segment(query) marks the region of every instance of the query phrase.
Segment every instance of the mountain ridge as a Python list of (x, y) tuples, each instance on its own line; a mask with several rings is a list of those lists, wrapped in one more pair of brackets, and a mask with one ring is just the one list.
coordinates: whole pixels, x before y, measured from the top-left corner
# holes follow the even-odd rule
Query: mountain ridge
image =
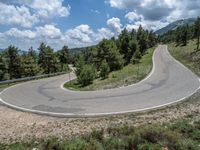
[(154, 32), (158, 35), (161, 35), (168, 32), (168, 31), (175, 30), (177, 27), (186, 25), (188, 25), (186, 24), (191, 25), (195, 22), (196, 18), (186, 18), (188, 19), (183, 19), (175, 21), (160, 29)]

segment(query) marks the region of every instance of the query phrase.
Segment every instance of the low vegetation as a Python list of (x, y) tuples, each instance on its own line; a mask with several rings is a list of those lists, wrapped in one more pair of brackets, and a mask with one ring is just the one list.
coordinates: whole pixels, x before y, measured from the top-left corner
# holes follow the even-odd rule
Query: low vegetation
[(61, 140), (54, 138), (52, 138), (40, 141), (36, 141), (28, 143), (18, 143), (10, 145), (0, 145), (0, 150), (26, 150), (30, 149), (47, 150), (104, 150), (134, 150), (132, 149), (141, 150), (164, 150), (162, 149), (171, 150), (199, 150), (200, 146), (200, 120), (193, 121), (193, 120), (188, 119), (186, 120), (178, 121), (174, 123), (170, 124), (156, 125), (146, 125), (138, 127), (130, 126), (109, 127), (105, 130), (101, 129), (95, 130), (91, 133), (80, 137), (71, 139)]
[(194, 40), (190, 40), (187, 44), (187, 46), (176, 46), (176, 43), (174, 43), (168, 44), (169, 50), (173, 57), (180, 61), (180, 62), (186, 66), (199, 76), (200, 76), (200, 51), (197, 51), (196, 48), (196, 41)]

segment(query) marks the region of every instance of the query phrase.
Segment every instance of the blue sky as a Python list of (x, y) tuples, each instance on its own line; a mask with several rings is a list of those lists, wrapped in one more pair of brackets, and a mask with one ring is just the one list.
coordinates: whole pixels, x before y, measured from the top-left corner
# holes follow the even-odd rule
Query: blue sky
[(57, 50), (61, 48), (63, 45), (67, 45), (71, 48), (76, 47), (89, 46), (97, 43), (104, 38), (111, 38), (112, 36), (116, 36), (126, 27), (128, 30), (137, 29), (140, 24), (146, 29), (152, 30), (156, 30), (176, 20), (185, 18), (196, 17), (200, 14), (200, 4), (198, 0), (139, 0), (66, 0), (0, 0), (0, 48), (5, 48), (12, 44), (23, 50), (27, 50), (32, 45), (36, 50), (40, 43), (44, 42)]

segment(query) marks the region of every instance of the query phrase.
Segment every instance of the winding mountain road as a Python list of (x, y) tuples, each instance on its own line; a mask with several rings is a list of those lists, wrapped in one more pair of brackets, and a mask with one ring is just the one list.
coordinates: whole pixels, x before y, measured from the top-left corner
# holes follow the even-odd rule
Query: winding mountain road
[[(198, 77), (188, 69), (175, 60), (169, 53), (166, 45), (160, 45), (155, 51), (153, 57), (153, 68), (151, 73), (145, 79), (138, 83), (133, 85), (121, 88), (98, 91), (74, 91), (66, 90), (62, 87), (63, 83), (69, 80), (69, 75), (63, 75), (55, 77), (27, 82), (10, 87), (1, 92), (0, 97), (0, 101), (6, 105), (15, 109), (41, 114), (63, 117), (76, 117), (97, 116), (117, 114), (140, 111), (162, 107), (182, 100), (196, 92), (200, 87), (200, 81)], [(71, 73), (71, 78), (74, 77)]]

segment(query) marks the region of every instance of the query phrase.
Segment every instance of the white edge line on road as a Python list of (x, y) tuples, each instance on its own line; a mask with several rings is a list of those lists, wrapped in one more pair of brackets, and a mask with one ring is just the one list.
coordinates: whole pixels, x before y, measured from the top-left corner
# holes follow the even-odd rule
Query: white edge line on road
[[(112, 115), (116, 115), (128, 113), (140, 112), (144, 111), (151, 110), (174, 104), (184, 100), (188, 98), (197, 92), (200, 88), (200, 85), (196, 90), (187, 96), (184, 97), (178, 100), (164, 104), (151, 107), (144, 108), (140, 109), (138, 109), (127, 111), (114, 112), (104, 113), (87, 113), (83, 114), (69, 113), (61, 113), (49, 112), (36, 110), (30, 109), (25, 108), (14, 105), (6, 102), (0, 98), (0, 102), (11, 108), (13, 108), (17, 110), (21, 110), (21, 111), (33, 113), (43, 115), (58, 117), (73, 117), (77, 118), (82, 117), (94, 117)], [(154, 55), (156, 50), (155, 49), (153, 56), (153, 68), (151, 72), (144, 80), (148, 79), (153, 73), (154, 71), (155, 66), (154, 61)], [(197, 77), (197, 75), (195, 74), (189, 69), (178, 61), (173, 57), (170, 54), (168, 50), (169, 55), (178, 63), (182, 66), (190, 71)], [(16, 84), (0, 92), (0, 95), (5, 91), (8, 89), (16, 86), (20, 84)], [(60, 85), (62, 89), (66, 90), (68, 90), (63, 88), (65, 87), (61, 86), (65, 84), (64, 83)], [(139, 82), (135, 84), (137, 84), (141, 82), (143, 82), (143, 80)], [(198, 78), (198, 79), (200, 83), (200, 78)], [(24, 84), (23, 82), (22, 84)], [(130, 86), (132, 86), (131, 84)]]
[(1, 102), (7, 106), (11, 108), (13, 108), (17, 110), (21, 110), (21, 111), (33, 113), (37, 114), (50, 116), (57, 117), (72, 117), (76, 118), (83, 117), (98, 117), (110, 115), (116, 115), (128, 113), (140, 112), (144, 111), (151, 110), (164, 107), (164, 106), (168, 106), (179, 102), (185, 100), (187, 98), (188, 98), (197, 92), (200, 88), (200, 85), (195, 91), (187, 96), (175, 101), (171, 102), (161, 105), (139, 109), (132, 110), (128, 111), (112, 112), (106, 113), (86, 113), (82, 114), (70, 113), (61, 113), (49, 112), (36, 110), (30, 109), (25, 108), (14, 105), (11, 104), (4, 101), (0, 98), (0, 102)]

